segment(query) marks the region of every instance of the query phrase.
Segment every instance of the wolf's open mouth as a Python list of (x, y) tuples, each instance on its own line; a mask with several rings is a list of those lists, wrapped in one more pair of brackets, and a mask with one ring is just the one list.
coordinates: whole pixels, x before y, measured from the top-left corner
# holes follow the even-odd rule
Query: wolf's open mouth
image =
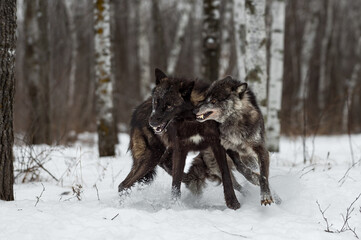
[(158, 134), (162, 133), (166, 128), (168, 125), (170, 121), (166, 122), (161, 124), (161, 125), (154, 127), (152, 127), (155, 133)]
[(196, 117), (197, 120), (204, 120), (208, 118), (213, 112), (214, 111), (210, 111), (202, 114), (197, 114)]

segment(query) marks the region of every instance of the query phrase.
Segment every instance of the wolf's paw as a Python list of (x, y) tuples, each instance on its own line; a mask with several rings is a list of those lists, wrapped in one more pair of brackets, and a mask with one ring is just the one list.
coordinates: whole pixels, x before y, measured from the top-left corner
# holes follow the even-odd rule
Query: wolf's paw
[(241, 206), (237, 199), (233, 199), (235, 200), (230, 200), (226, 201), (226, 204), (228, 208), (235, 210), (239, 209)]
[(273, 199), (270, 193), (262, 193), (261, 196), (261, 205), (268, 206), (266, 205), (271, 205), (271, 203), (274, 203)]

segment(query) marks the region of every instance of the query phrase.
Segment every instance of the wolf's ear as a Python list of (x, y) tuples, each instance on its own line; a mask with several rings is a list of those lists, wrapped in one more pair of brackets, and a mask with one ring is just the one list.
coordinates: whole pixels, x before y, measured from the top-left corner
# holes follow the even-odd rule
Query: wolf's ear
[(233, 80), (232, 76), (228, 75), (226, 77), (221, 80)]
[(247, 83), (241, 83), (237, 88), (236, 90), (237, 94), (241, 97), (245, 91), (246, 91), (248, 87)]
[(167, 78), (167, 75), (159, 69), (157, 68), (155, 68), (155, 72), (156, 84), (157, 85), (160, 83), (162, 79)]
[(183, 98), (189, 98), (193, 89), (195, 82), (193, 81), (189, 82), (182, 82), (181, 85), (180, 90), (179, 90)]

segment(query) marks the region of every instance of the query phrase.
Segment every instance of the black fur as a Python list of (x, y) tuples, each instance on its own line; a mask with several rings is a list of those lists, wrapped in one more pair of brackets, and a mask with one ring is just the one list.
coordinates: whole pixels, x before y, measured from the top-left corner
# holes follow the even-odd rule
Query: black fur
[(231, 176), (227, 165), (225, 149), (221, 146), (220, 142), (218, 124), (214, 121), (209, 121), (206, 123), (200, 123), (196, 121), (193, 113), (194, 107), (203, 99), (202, 97), (208, 85), (198, 81), (192, 81), (184, 79), (169, 78), (159, 70), (156, 70), (156, 86), (153, 91), (152, 98), (147, 100), (136, 109), (132, 117), (131, 126), (131, 138), (130, 147), (133, 157), (133, 166), (131, 171), (126, 178), (119, 186), (120, 192), (130, 187), (136, 182), (142, 181), (145, 182), (151, 180), (154, 175), (154, 168), (158, 164), (168, 172), (172, 169), (172, 196), (179, 199), (180, 193), (180, 185), (182, 181), (186, 155), (190, 151), (196, 151), (212, 149), (213, 153), (221, 171), (226, 203), (229, 208), (236, 209), (240, 207), (233, 190)]

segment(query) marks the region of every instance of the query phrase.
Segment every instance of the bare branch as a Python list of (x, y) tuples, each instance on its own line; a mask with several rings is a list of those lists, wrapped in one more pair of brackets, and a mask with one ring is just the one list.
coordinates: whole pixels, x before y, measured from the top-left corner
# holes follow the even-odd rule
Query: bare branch
[(214, 226), (215, 228), (222, 232), (233, 236), (237, 236), (243, 238), (247, 238), (249, 237), (239, 234), (231, 233), (218, 228), (219, 227)]
[(317, 204), (320, 212), (321, 212), (323, 218), (326, 223), (326, 228), (325, 232), (334, 233), (334, 231), (331, 231), (330, 228), (332, 225), (333, 224), (329, 224), (328, 220), (325, 216), (325, 213), (330, 206), (330, 205), (324, 210), (322, 210), (320, 205), (318, 201), (316, 201)]
[(39, 201), (42, 196), (42, 195), (45, 190), (45, 188), (42, 182), (41, 184), (43, 187), (42, 191), (39, 196), (36, 196), (37, 201), (36, 202), (34, 206), (36, 207)]
[[(329, 207), (329, 206), (324, 210), (322, 210), (320, 205), (318, 201), (316, 201), (316, 202), (324, 220), (326, 223), (326, 227), (325, 232), (334, 233), (340, 233), (348, 231), (351, 231), (354, 235), (355, 237), (359, 239), (359, 238), (356, 232), (356, 228), (354, 227), (353, 229), (349, 224), (349, 220), (351, 219), (351, 215), (354, 210), (353, 204), (361, 197), (361, 193), (360, 193), (351, 204), (347, 207), (346, 212), (346, 214), (341, 214), (343, 220), (343, 224), (340, 229), (338, 229), (334, 231), (330, 229), (332, 226), (332, 224), (329, 224), (328, 220), (325, 216), (325, 213)], [(361, 209), (360, 207), (360, 211), (361, 213)]]
[(97, 195), (98, 200), (100, 201), (98, 189), (96, 184), (95, 184), (92, 186), (96, 189)]
[(361, 162), (361, 158), (359, 161), (353, 163), (347, 170), (343, 176), (338, 182), (339, 184), (341, 181), (341, 186), (342, 186), (344, 182), (345, 182), (349, 172), (351, 169)]
[(118, 212), (113, 218), (110, 219), (113, 220), (120, 215), (119, 214)]

